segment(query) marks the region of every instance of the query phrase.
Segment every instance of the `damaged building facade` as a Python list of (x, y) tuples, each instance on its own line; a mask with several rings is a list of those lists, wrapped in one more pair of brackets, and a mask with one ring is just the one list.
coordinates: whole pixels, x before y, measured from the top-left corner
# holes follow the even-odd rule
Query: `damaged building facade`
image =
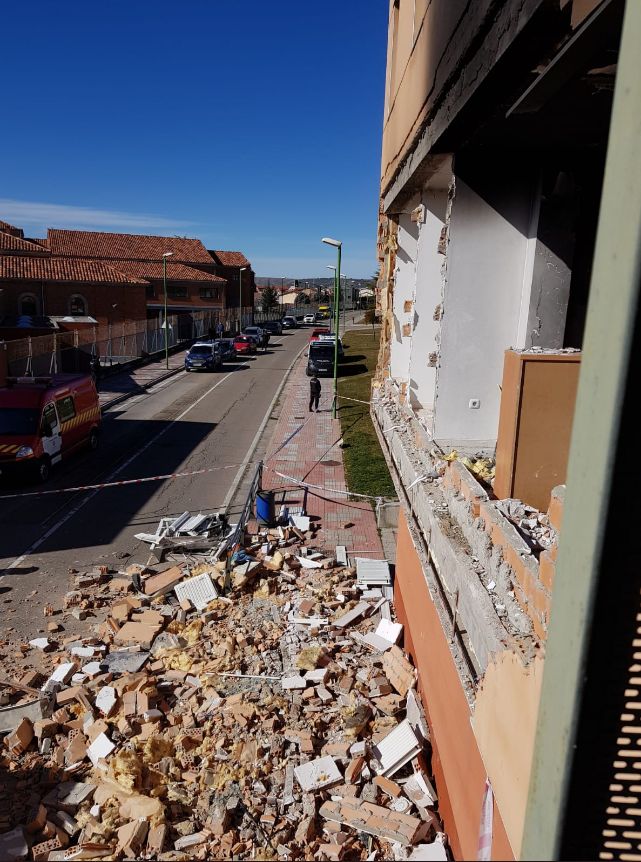
[(397, 542), (395, 601), (415, 665), (430, 726), (441, 813), (456, 858), (477, 858), (479, 847), (491, 834), (491, 859), (522, 858), (540, 701), (579, 374), (585, 358), (584, 340), (625, 4), (622, 0), (479, 0), (390, 0), (378, 239), (380, 274), (376, 299), (382, 322), (380, 353), (372, 401), (372, 415), (402, 503)]

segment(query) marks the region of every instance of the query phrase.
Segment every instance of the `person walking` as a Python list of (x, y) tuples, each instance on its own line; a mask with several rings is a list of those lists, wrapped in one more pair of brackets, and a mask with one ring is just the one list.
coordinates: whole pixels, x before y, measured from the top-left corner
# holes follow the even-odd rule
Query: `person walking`
[(313, 412), (314, 407), (316, 412), (319, 412), (318, 408), (321, 391), (321, 384), (315, 373), (310, 380), (310, 391), (309, 412)]

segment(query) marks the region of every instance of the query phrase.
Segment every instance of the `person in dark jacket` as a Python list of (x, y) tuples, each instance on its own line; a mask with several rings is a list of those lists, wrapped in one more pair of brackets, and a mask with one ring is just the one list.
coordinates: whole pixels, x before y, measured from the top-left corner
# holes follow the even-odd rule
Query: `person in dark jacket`
[(315, 374), (310, 380), (310, 392), (309, 411), (312, 412), (314, 407), (317, 413), (321, 391), (321, 383)]

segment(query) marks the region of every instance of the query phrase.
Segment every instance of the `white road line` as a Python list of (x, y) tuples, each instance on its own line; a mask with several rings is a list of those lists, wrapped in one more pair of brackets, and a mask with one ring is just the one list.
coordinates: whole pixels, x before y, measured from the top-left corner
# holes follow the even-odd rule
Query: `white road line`
[[(166, 426), (153, 437), (141, 448), (135, 452), (122, 464), (117, 467), (105, 480), (107, 482), (111, 481), (137, 458), (148, 449), (175, 424), (181, 421), (190, 411), (234, 373), (229, 372)], [(9, 569), (16, 568), (22, 564), (24, 560), (45, 543), (48, 538), (50, 537), (92, 499), (100, 491), (98, 489), (85, 496), (44, 534), (37, 539), (34, 543), (9, 565)], [(0, 582), (5, 578), (1, 575)]]

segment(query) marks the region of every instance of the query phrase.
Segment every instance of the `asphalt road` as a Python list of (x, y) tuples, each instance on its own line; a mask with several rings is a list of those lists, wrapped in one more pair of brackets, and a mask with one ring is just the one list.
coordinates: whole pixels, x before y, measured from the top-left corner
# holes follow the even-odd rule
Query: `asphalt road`
[(105, 413), (99, 451), (78, 453), (56, 471), (46, 486), (0, 487), (0, 494), (53, 489), (216, 467), (229, 467), (207, 474), (87, 492), (78, 492), (0, 500), (0, 602), (4, 602), (3, 625), (10, 622), (12, 639), (17, 635), (33, 637), (44, 627), (43, 606), (48, 602), (58, 609), (71, 584), (70, 567), (82, 572), (102, 563), (115, 567), (148, 560), (147, 546), (134, 538), (136, 532), (154, 532), (160, 518), (188, 511), (218, 511), (227, 502), (226, 498), (288, 367), (308, 338), (304, 329), (274, 337), (266, 352), (226, 367), (219, 373), (181, 373)]

